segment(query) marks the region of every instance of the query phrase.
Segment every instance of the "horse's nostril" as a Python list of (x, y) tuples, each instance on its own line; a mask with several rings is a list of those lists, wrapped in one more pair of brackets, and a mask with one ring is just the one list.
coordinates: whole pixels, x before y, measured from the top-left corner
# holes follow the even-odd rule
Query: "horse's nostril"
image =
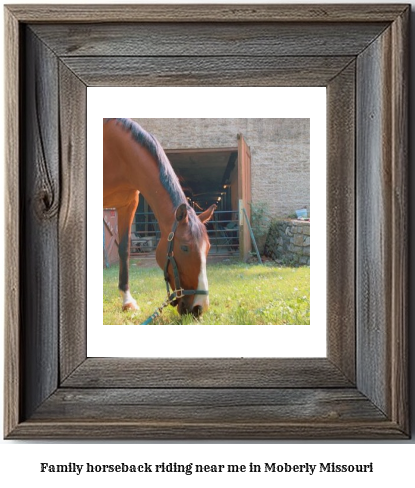
[(203, 310), (202, 306), (198, 305), (193, 308), (192, 313), (195, 317), (198, 317), (202, 315)]

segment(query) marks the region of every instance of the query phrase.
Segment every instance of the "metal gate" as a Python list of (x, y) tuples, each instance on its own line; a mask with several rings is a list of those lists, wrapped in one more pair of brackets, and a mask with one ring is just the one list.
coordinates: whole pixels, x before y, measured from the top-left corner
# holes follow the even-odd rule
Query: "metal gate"
[[(211, 245), (210, 254), (221, 255), (235, 255), (239, 254), (239, 214), (238, 210), (228, 210), (218, 211), (216, 210), (211, 221), (208, 222), (206, 226)], [(141, 255), (154, 252), (160, 239), (160, 231), (158, 223), (153, 213), (149, 212), (137, 212), (135, 218), (132, 228), (131, 241), (131, 255)]]

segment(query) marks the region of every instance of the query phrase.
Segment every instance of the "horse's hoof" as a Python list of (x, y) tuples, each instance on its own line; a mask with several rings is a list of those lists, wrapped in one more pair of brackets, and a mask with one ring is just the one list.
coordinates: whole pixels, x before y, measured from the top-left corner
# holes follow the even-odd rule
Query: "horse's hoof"
[(129, 302), (123, 305), (122, 310), (124, 311), (135, 310), (139, 310), (139, 308), (136, 302), (135, 301), (133, 302)]

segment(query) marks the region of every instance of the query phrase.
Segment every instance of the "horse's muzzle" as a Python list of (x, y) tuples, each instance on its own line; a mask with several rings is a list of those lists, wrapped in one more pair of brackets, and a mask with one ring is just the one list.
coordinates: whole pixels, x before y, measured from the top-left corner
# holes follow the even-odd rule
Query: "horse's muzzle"
[(180, 315), (188, 314), (192, 314), (196, 318), (201, 316), (203, 312), (203, 307), (200, 305), (193, 306), (193, 301), (190, 297), (190, 300), (185, 298), (181, 299), (178, 303), (178, 311)]
[(200, 317), (202, 315), (203, 311), (203, 309), (201, 305), (196, 305), (198, 306), (193, 307), (192, 313), (194, 317)]

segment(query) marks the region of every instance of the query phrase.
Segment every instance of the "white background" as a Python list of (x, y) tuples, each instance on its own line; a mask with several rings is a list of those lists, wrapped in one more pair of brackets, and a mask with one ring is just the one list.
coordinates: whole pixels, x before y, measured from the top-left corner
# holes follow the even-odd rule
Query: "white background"
[[(326, 224), (325, 217), (326, 209), (325, 172), (326, 132), (325, 121), (326, 113), (326, 88), (228, 87), (142, 87), (138, 88), (88, 88), (87, 127), (88, 150), (87, 193), (95, 196), (87, 201), (87, 275), (95, 277), (87, 283), (88, 307), (87, 354), (91, 357), (326, 357), (326, 292)], [(311, 324), (283, 326), (268, 325), (184, 326), (103, 325), (102, 316), (103, 288), (102, 283), (102, 257), (96, 250), (102, 247), (102, 198), (98, 198), (103, 185), (97, 188), (96, 181), (102, 181), (102, 118), (117, 116), (168, 118), (304, 118), (310, 119), (311, 211), (315, 217), (312, 222), (311, 267)], [(214, 284), (211, 283), (211, 300), (214, 300)], [(164, 290), (164, 283), (160, 272), (160, 287)], [(136, 296), (139, 305), (145, 297)], [(242, 108), (240, 103), (241, 99), (245, 100)], [(158, 100), (156, 108), (153, 100)], [(118, 284), (114, 281), (115, 290)]]
[[(121, 482), (125, 486), (213, 486), (231, 486), (231, 482), (244, 486), (256, 485), (263, 487), (285, 486), (289, 483), (304, 482), (307, 486), (332, 487), (366, 486), (370, 484), (404, 484), (411, 487), (415, 480), (414, 472), (415, 446), (414, 441), (406, 442), (351, 442), (315, 443), (309, 442), (217, 443), (150, 443), (38, 442), (0, 441), (0, 482), (21, 486), (74, 486), (90, 486), (95, 483), (107, 485)], [(352, 474), (298, 474), (284, 475), (267, 473), (230, 475), (208, 474), (187, 476), (183, 474), (161, 475), (112, 475), (78, 476), (74, 474), (40, 474), (40, 462), (63, 464), (71, 462), (111, 464), (124, 462), (130, 464), (164, 462), (212, 464), (236, 464), (284, 462), (300, 464), (326, 462), (366, 464), (373, 461), (375, 469), (373, 474), (360, 475)], [(411, 94), (414, 94), (414, 42), (412, 39), (412, 75)], [(414, 375), (412, 375), (412, 419), (414, 416)], [(411, 216), (411, 242), (414, 242), (414, 222)], [(0, 232), (0, 250), (4, 249), (3, 232)], [(414, 116), (414, 105), (411, 101), (411, 120), (413, 128)], [(410, 351), (415, 352), (414, 337), (412, 333)], [(4, 290), (0, 289), (0, 305), (3, 306)], [(3, 361), (0, 361), (0, 373), (3, 378)], [(409, 302), (415, 303), (413, 290)], [(344, 3), (331, 0), (319, 3)], [(411, 173), (411, 187), (414, 188), (414, 178)], [(0, 343), (0, 354), (3, 354), (3, 344)], [(415, 1), (411, 0), (412, 8), (415, 9)], [(3, 131), (0, 131), (1, 140), (3, 145)], [(366, 0), (365, 3), (382, 3)], [(296, 3), (312, 3), (302, 0)], [(102, 0), (93, 3), (108, 3)], [(415, 365), (412, 358), (412, 372)], [(245, 3), (241, 0), (236, 3)], [(412, 28), (414, 23), (412, 15)]]

